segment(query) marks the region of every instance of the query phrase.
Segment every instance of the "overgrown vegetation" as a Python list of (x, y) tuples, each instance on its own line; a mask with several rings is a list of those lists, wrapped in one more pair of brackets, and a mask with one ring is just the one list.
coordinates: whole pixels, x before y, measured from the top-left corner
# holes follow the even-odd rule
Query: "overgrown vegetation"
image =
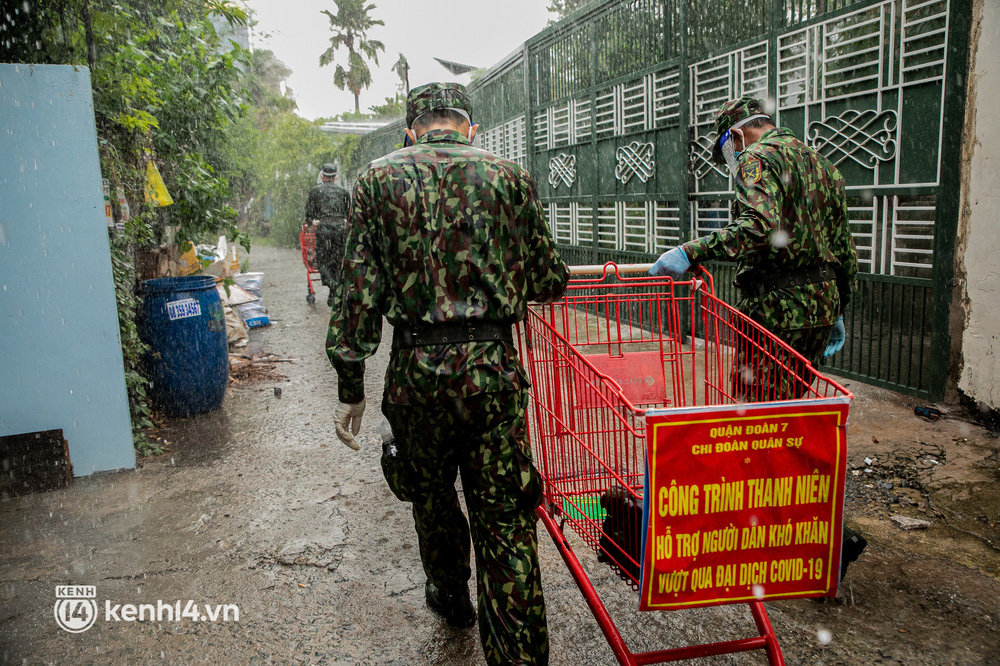
[(333, 82), (341, 90), (349, 90), (355, 97), (355, 113), (360, 113), (360, 94), (362, 89), (367, 89), (373, 81), (367, 59), (378, 65), (378, 52), (386, 50), (383, 43), (368, 37), (368, 33), (374, 26), (384, 26), (384, 22), (371, 17), (370, 12), (376, 8), (375, 4), (365, 4), (365, 0), (333, 0), (337, 8), (336, 14), (326, 10), (321, 10), (329, 19), (332, 34), (329, 48), (320, 56), (319, 65), (324, 66), (334, 64), (340, 49), (347, 49), (346, 68), (341, 63), (336, 63)]
[[(332, 160), (350, 166), (356, 141), (330, 139), (313, 123), (294, 116), (294, 102), (282, 97), (275, 81), (288, 73), (266, 50), (253, 55), (227, 36), (247, 24), (250, 18), (242, 8), (225, 0), (62, 0), (58, 2), (28, 0), (0, 13), (0, 62), (86, 65), (90, 68), (102, 175), (109, 180), (115, 217), (125, 221), (123, 231), (113, 232), (110, 241), (127, 388), (137, 448), (144, 454), (156, 451), (141, 434), (152, 425), (141, 361), (147, 349), (139, 337), (136, 317), (139, 306), (137, 262), (143, 251), (184, 241), (214, 242), (221, 234), (249, 249), (248, 226), (268, 212), (278, 243), (295, 245), (307, 194), (321, 163)], [(145, 200), (147, 161), (157, 166), (175, 204), (159, 208)]]

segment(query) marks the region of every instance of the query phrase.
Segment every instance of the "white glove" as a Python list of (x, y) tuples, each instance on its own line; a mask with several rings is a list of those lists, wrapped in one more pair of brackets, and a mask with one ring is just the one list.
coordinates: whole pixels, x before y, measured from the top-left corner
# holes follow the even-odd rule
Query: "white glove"
[(335, 427), (337, 436), (345, 445), (354, 450), (361, 449), (353, 437), (360, 432), (361, 421), (366, 405), (365, 398), (358, 403), (354, 404), (345, 403), (341, 402), (338, 406), (335, 413)]

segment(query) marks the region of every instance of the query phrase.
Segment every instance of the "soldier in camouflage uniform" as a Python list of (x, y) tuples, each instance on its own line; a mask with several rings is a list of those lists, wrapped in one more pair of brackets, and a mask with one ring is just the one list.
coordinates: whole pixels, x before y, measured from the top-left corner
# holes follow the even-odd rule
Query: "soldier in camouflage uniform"
[(329, 288), (328, 305), (332, 304), (335, 289), (340, 280), (341, 263), (343, 259), (347, 234), (347, 218), (350, 206), (350, 194), (346, 189), (336, 184), (337, 168), (335, 164), (324, 164), (321, 171), (321, 183), (312, 188), (309, 194), (305, 211), (306, 224), (317, 224), (316, 233), (316, 267), (320, 273), (322, 283)]
[[(342, 289), (335, 305), (326, 347), (339, 377), (338, 437), (353, 449), (364, 407), (364, 362), (380, 344), (383, 314), (395, 328), (382, 405), (398, 449), (396, 465), (383, 464), (391, 490), (411, 505), (425, 573), (427, 604), (455, 626), (470, 627), (477, 619), (468, 592), (470, 569), (470, 531), (476, 554), (480, 633), (487, 663), (494, 665), (539, 665), (548, 663), (547, 629), (536, 549), (535, 510), (541, 500), (540, 478), (534, 467), (525, 424), (528, 381), (512, 342), (511, 325), (525, 318), (527, 301), (552, 301), (563, 295), (569, 271), (555, 249), (533, 181), (521, 166), (470, 146), (478, 126), (471, 124), (472, 105), (462, 85), (434, 83), (412, 89), (407, 100), (407, 139), (414, 144), (372, 162), (355, 185)], [(455, 486), (456, 470), (460, 473), (470, 521), (462, 514)]]
[[(650, 273), (678, 278), (692, 265), (712, 259), (739, 261), (736, 283), (742, 293), (738, 308), (804, 356), (814, 367), (843, 346), (845, 335), (842, 314), (848, 305), (858, 269), (857, 254), (849, 226), (844, 178), (828, 160), (797, 139), (789, 129), (775, 127), (760, 101), (749, 96), (726, 102), (716, 114), (717, 140), (713, 151), (716, 162), (728, 166), (733, 176), (736, 194), (732, 209), (732, 221), (728, 226), (663, 253)], [(767, 362), (768, 353), (739, 358), (734, 376), (735, 393), (754, 401), (796, 398), (802, 389), (789, 387), (788, 375)]]

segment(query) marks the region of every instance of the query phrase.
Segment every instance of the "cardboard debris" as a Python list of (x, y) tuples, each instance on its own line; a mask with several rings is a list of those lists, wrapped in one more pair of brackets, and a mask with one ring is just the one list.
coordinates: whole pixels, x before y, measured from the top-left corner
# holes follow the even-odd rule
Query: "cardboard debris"
[(228, 345), (230, 349), (245, 347), (249, 342), (249, 338), (248, 331), (241, 319), (229, 304), (223, 301), (223, 307), (226, 324)]
[(220, 284), (217, 285), (217, 290), (222, 301), (227, 304), (235, 307), (252, 301), (259, 300), (258, 297), (247, 291), (235, 283), (227, 286)]
[(908, 531), (910, 530), (925, 529), (931, 524), (929, 521), (912, 518), (901, 515), (893, 515), (891, 518), (892, 522), (902, 529)]

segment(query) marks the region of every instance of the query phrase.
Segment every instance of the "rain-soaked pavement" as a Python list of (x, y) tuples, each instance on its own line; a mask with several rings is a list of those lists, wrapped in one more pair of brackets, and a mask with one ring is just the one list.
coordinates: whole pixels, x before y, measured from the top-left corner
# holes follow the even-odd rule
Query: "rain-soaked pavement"
[[(332, 434), (337, 381), (322, 348), (329, 313), (321, 287), (317, 305), (306, 305), (304, 271), (297, 251), (261, 247), (252, 252), (251, 269), (265, 272), (264, 295), (274, 326), (253, 332), (251, 348), (296, 361), (278, 365), (285, 378), (233, 385), (221, 411), (172, 423), (160, 434), (171, 443), (164, 455), (145, 461), (138, 470), (77, 479), (69, 489), (0, 502), (0, 663), (302, 663), (394, 665), (472, 665), (482, 663), (477, 631), (454, 631), (424, 606), (422, 573), (407, 505), (395, 501), (381, 477), (376, 423), (387, 345), (368, 366), (368, 404), (358, 452), (347, 450)], [(838, 602), (791, 601), (767, 604), (788, 664), (1000, 664), (1000, 464), (995, 436), (957, 416), (931, 423), (914, 416), (912, 399), (852, 383), (857, 396), (851, 416), (848, 503), (849, 522), (869, 536), (870, 547), (850, 570)], [(632, 649), (652, 649), (749, 636), (754, 627), (743, 606), (639, 615), (634, 594), (575, 541), (593, 581)], [(540, 545), (554, 665), (612, 665), (615, 660), (547, 534), (540, 531)], [(76, 634), (61, 630), (53, 616), (58, 585), (95, 585), (100, 611), (91, 629)], [(120, 608), (107, 619), (105, 604), (198, 604), (179, 619), (128, 621)], [(903, 532), (888, 519), (895, 513), (931, 520), (927, 530)], [(696, 663), (759, 664), (765, 660), (759, 654), (708, 658)], [(193, 621), (207, 606), (229, 605), (229, 621)]]

